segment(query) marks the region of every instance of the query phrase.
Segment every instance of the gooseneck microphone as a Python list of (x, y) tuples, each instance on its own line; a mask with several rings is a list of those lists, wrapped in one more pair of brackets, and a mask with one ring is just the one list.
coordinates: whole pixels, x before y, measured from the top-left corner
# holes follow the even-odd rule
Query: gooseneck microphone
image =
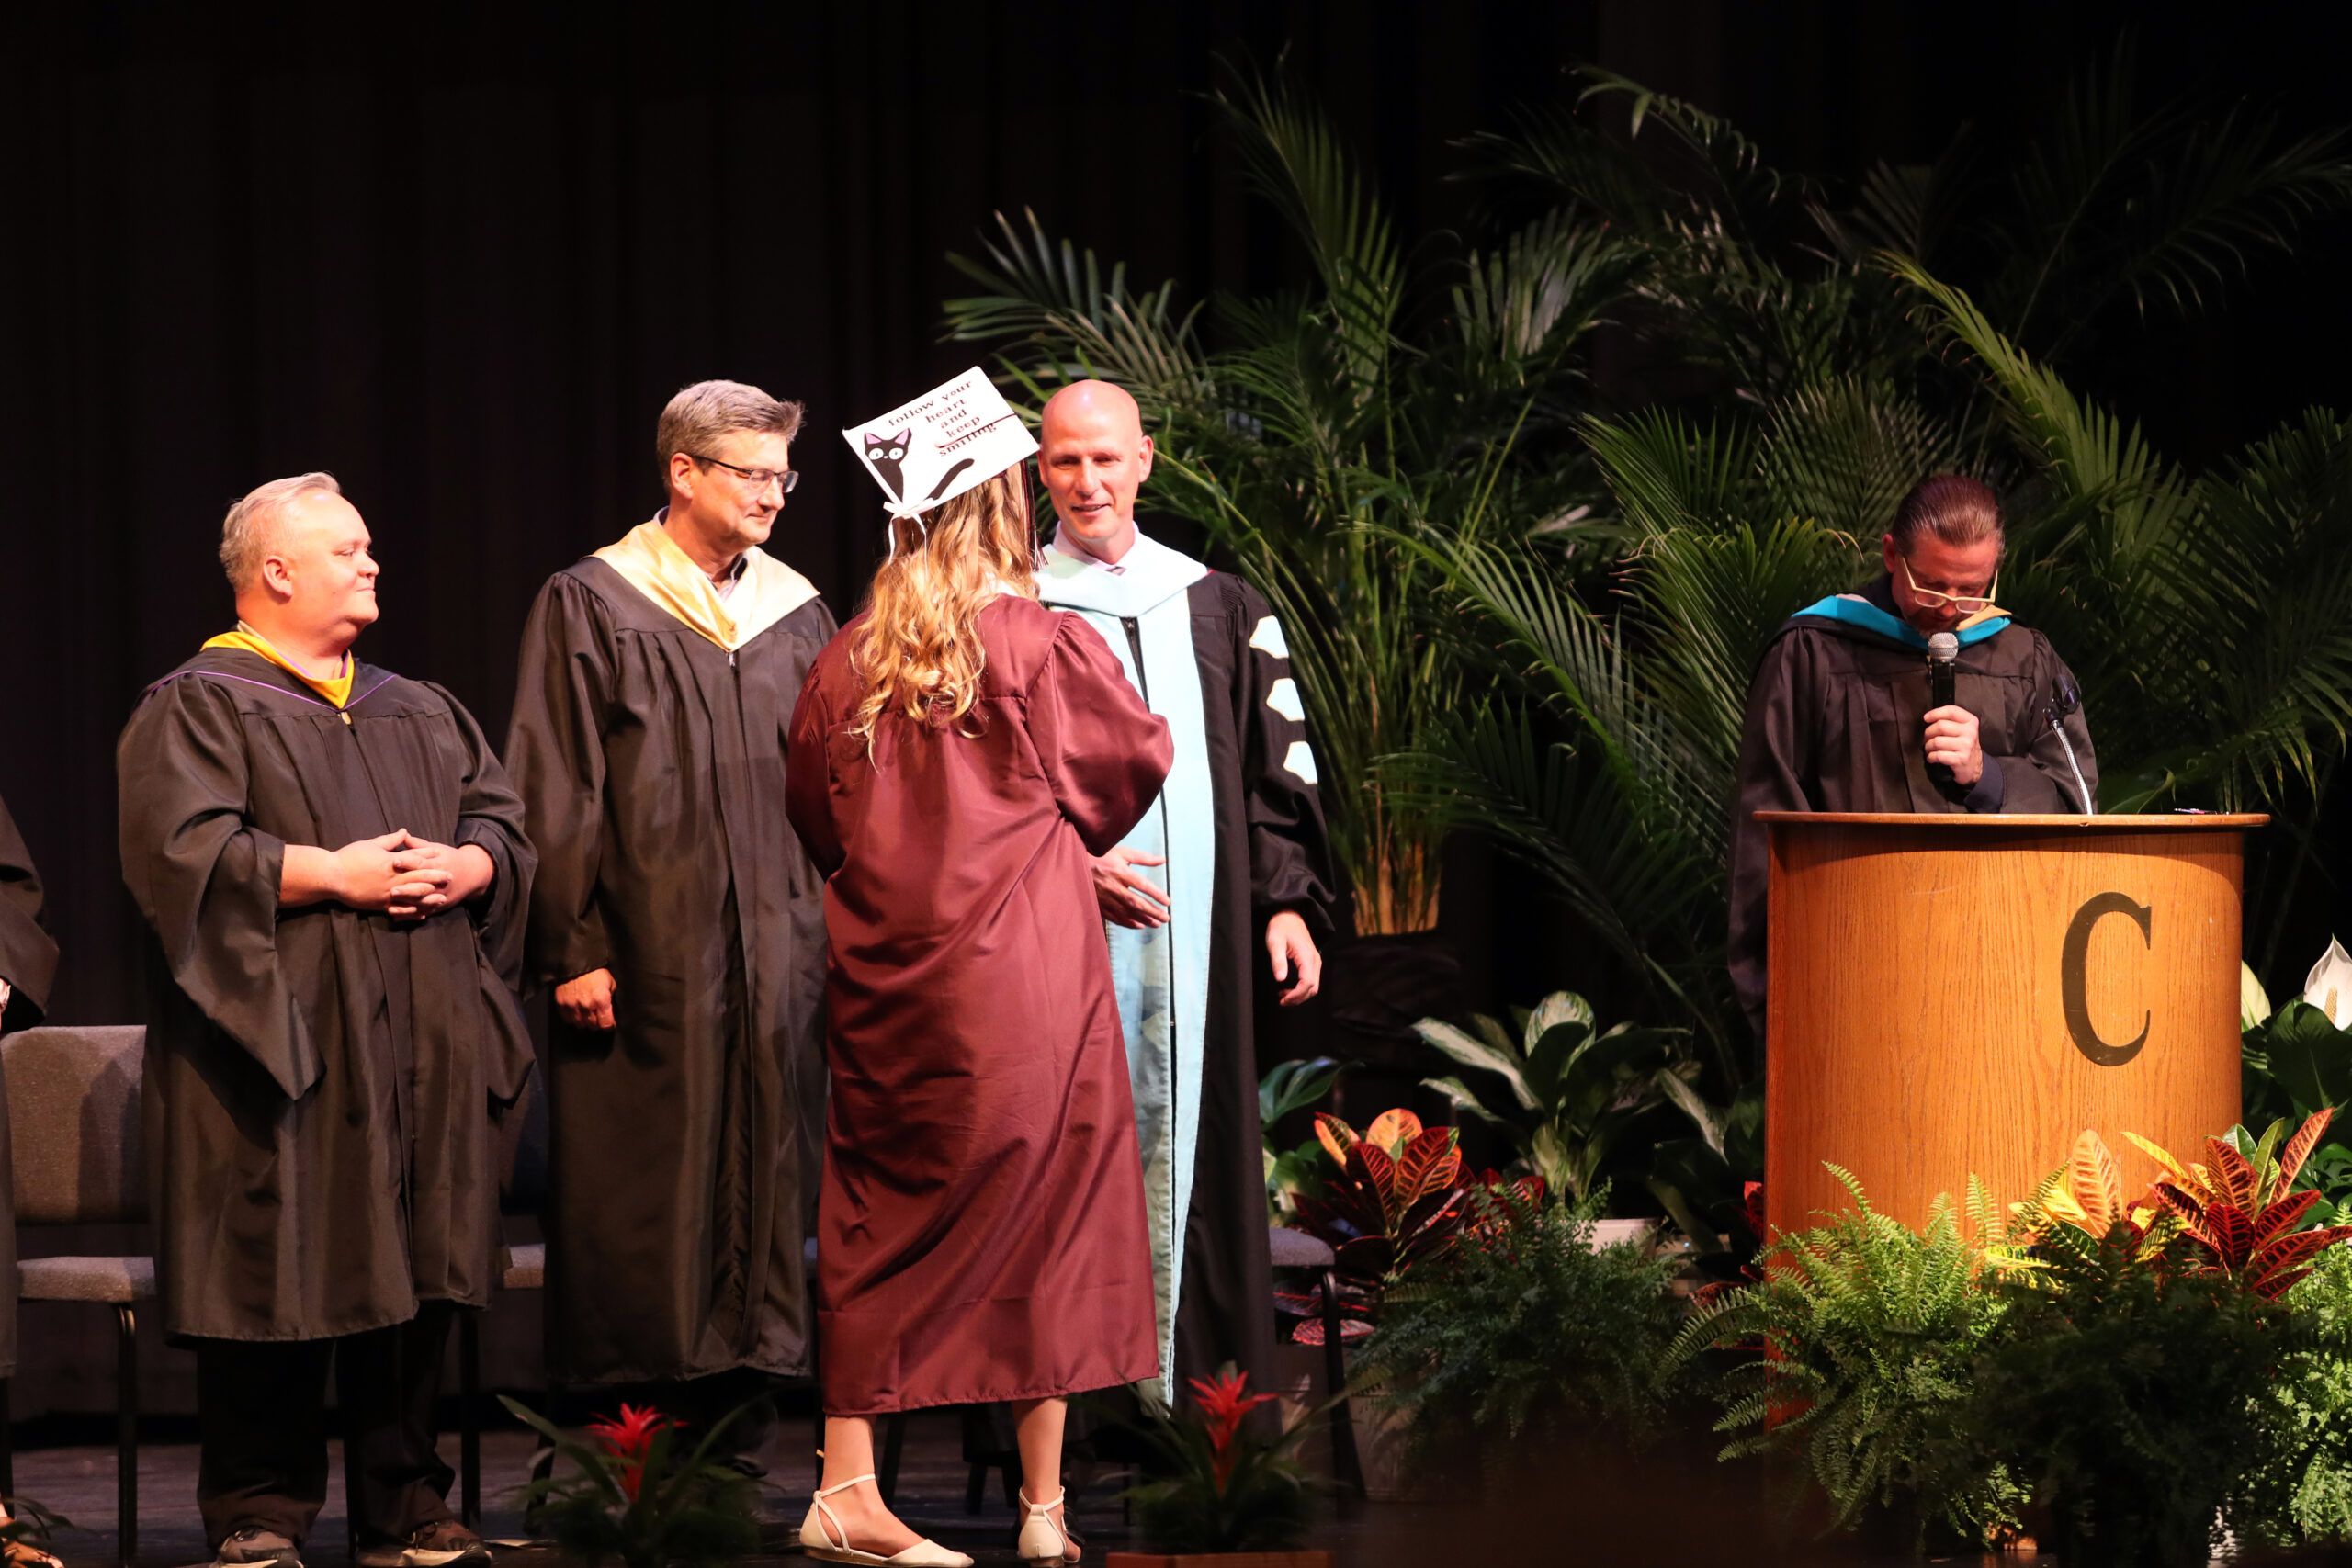
[[(1949, 632), (1939, 632), (1928, 637), (1927, 659), (1929, 693), (1928, 710), (1952, 705), (1955, 701), (1955, 665), (1959, 649), (1956, 636)], [(1929, 761), (1926, 769), (1931, 781), (1939, 788), (1951, 787), (1957, 783), (1949, 765)]]

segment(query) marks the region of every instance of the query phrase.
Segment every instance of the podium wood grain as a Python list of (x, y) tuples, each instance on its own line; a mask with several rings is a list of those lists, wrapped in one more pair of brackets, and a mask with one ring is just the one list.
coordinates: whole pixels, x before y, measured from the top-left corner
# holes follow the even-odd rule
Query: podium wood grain
[(2240, 1114), (2238, 1000), (2244, 834), (2266, 817), (1988, 817), (1761, 812), (1770, 828), (1766, 1221), (1779, 1234), (1851, 1203), (1824, 1161), (1850, 1169), (1878, 1211), (1917, 1225), (1942, 1192), (1962, 1211), (1972, 1174), (2003, 1204), (2022, 1197), (2064, 1159), (2082, 1129), (2096, 1127), (2116, 1151), (2128, 1189), (2143, 1187), (2155, 1167), (2120, 1135), (2132, 1130), (2185, 1156)]

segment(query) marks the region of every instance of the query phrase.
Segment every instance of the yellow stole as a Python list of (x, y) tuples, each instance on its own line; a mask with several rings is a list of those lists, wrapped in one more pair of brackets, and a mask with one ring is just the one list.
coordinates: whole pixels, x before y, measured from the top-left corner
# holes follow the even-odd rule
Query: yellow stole
[(204, 649), (236, 649), (254, 653), (294, 676), (340, 709), (347, 705), (356, 667), (348, 650), (343, 655), (338, 675), (323, 679), (313, 676), (288, 659), (269, 641), (241, 621), (234, 631), (211, 637), (201, 646)]
[(639, 592), (688, 627), (731, 654), (819, 594), (807, 578), (756, 547), (746, 551), (742, 571), (729, 597), (722, 599), (707, 573), (674, 542), (658, 518), (637, 525), (619, 541), (594, 552)]

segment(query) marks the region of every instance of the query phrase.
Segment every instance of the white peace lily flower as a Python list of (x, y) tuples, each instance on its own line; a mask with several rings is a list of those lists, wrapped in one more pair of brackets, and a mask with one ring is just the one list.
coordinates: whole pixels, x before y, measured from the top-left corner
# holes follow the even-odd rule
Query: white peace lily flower
[(2267, 1021), (2274, 1010), (2264, 988), (2251, 967), (2241, 962), (2241, 1031), (2255, 1029)]
[(2340, 1030), (2352, 1029), (2352, 956), (2339, 941), (2332, 938), (2328, 949), (2311, 971), (2304, 985), (2303, 1000), (2325, 1013), (2333, 1026)]

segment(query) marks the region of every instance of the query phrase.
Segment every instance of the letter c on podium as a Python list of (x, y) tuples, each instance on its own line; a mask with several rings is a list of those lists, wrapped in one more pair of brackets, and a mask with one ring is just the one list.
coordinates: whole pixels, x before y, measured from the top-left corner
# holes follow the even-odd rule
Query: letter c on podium
[(2062, 966), (2062, 997), (2067, 1028), (2075, 1046), (2094, 1064), (2104, 1066), (2124, 1066), (2139, 1054), (2146, 1043), (2152, 1020), (2145, 1015), (2140, 1033), (2126, 1044), (2109, 1044), (2098, 1036), (2090, 1020), (2087, 1000), (2087, 955), (2092, 931), (2101, 918), (2113, 914), (2129, 915), (2138, 926), (2144, 939), (2152, 947), (2152, 909), (2118, 891), (2094, 895), (2075, 912), (2065, 935)]

